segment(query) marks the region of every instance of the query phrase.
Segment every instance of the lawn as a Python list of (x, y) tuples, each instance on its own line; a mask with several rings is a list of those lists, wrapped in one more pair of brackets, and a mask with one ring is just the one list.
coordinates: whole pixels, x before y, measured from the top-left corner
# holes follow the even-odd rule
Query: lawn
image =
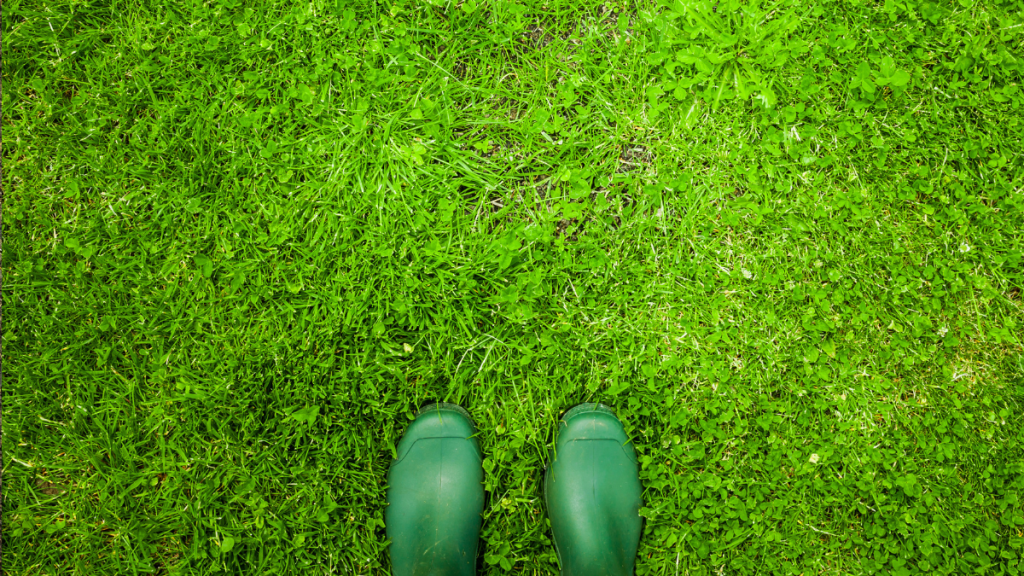
[(636, 575), (731, 574), (1020, 574), (1024, 566), (1024, 0), (757, 1), (409, 0), (382, 2), (7, 0), (3, 4), (3, 244), (2, 571), (4, 575), (255, 574), (390, 574), (383, 519), (386, 472), (399, 438), (419, 406), (435, 399), (462, 404), (479, 426), (487, 493), (478, 573), (556, 575), (558, 568), (540, 488), (559, 415), (579, 401), (613, 405), (640, 454), (645, 522)]

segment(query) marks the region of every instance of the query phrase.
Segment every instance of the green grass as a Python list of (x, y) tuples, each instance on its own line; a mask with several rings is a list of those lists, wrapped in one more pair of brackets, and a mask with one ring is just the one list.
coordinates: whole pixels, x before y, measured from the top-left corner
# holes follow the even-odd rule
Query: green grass
[(388, 574), (383, 514), (386, 470), (400, 435), (420, 404), (437, 398), (464, 405), (480, 427), (487, 489), (480, 574), (557, 574), (541, 491), (544, 462), (560, 414), (575, 403), (600, 400), (615, 407), (641, 455), (646, 521), (636, 574), (1019, 574), (1024, 542), (1024, 141), (1024, 1), (751, 2), (434, 1), (278, 3), (7, 0), (3, 5), (3, 573), (13, 575), (178, 574)]

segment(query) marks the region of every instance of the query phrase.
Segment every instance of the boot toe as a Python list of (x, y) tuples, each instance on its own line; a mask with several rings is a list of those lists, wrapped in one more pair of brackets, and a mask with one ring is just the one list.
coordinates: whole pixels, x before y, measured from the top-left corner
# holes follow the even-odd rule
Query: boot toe
[(610, 440), (626, 444), (629, 440), (621, 423), (609, 407), (599, 404), (581, 404), (568, 411), (560, 422), (558, 437), (559, 444), (582, 440)]
[(449, 404), (433, 404), (423, 408), (406, 431), (401, 440), (397, 449), (397, 460), (402, 461), (418, 440), (434, 438), (455, 438), (466, 439), (472, 443), (479, 455), (480, 451), (475, 437), (476, 431), (472, 421), (466, 411), (460, 407)]

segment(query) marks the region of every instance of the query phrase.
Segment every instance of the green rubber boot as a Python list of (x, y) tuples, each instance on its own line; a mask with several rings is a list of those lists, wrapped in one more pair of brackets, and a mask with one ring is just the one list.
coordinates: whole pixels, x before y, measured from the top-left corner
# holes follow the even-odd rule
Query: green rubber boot
[(474, 576), (484, 503), (483, 476), (481, 452), (474, 435), (476, 431), (468, 413), (459, 406), (441, 403), (423, 407), (398, 444), (397, 457), (389, 469), (385, 523), (393, 576)]
[(545, 498), (552, 527), (553, 537), (563, 576), (632, 576), (642, 528), (642, 519), (639, 515), (642, 491), (638, 474), (637, 459), (621, 423), (607, 406), (589, 403), (578, 405), (565, 414), (559, 423), (554, 459), (550, 464), (545, 477)]

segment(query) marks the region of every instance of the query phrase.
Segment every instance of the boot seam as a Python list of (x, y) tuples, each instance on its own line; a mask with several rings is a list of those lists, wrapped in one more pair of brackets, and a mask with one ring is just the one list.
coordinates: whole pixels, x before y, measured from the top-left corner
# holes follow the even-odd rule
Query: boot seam
[[(452, 436), (436, 436), (432, 437), (425, 437), (416, 439), (403, 456), (399, 459), (393, 460), (389, 467), (390, 468), (396, 466), (406, 459), (420, 441), (427, 440), (445, 439), (458, 440), (464, 440), (472, 444), (472, 437)], [(474, 450), (474, 454), (476, 455), (478, 460), (482, 463), (483, 458), (481, 453), (477, 450)]]

